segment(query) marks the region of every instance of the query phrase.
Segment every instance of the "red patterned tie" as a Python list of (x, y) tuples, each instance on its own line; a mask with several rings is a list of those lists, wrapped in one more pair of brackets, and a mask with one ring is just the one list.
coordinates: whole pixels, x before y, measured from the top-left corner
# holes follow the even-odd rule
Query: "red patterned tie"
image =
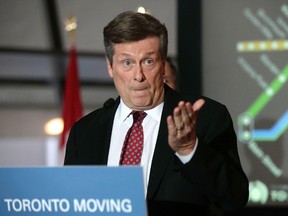
[(142, 123), (143, 120), (147, 114), (145, 112), (141, 111), (132, 111), (131, 114), (133, 114), (133, 123), (126, 135), (122, 150), (119, 164), (122, 165), (140, 165), (143, 148), (143, 143), (144, 137)]

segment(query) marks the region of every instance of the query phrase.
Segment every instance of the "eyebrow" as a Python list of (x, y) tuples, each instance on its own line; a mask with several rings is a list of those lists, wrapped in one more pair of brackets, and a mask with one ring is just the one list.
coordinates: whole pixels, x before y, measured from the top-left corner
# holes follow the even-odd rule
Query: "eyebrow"
[[(156, 53), (151, 51), (151, 52), (144, 53), (143, 57), (144, 56), (149, 56), (153, 55), (157, 56), (157, 54)], [(128, 57), (133, 56), (131, 54), (127, 53), (120, 53), (119, 56), (126, 56)]]

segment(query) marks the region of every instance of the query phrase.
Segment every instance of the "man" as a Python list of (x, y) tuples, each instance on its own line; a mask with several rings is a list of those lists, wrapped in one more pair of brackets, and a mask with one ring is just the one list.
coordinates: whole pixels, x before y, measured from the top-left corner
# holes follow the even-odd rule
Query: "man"
[(201, 215), (220, 215), (227, 211), (236, 210), (245, 206), (248, 198), (248, 181), (242, 169), (238, 153), (236, 137), (230, 115), (225, 106), (209, 98), (181, 94), (173, 90), (164, 83), (165, 64), (168, 40), (166, 27), (151, 15), (134, 12), (125, 12), (120, 14), (109, 23), (104, 29), (104, 43), (106, 52), (108, 73), (113, 80), (116, 88), (120, 96), (116, 100), (110, 99), (105, 103), (103, 108), (98, 109), (79, 120), (71, 129), (67, 145), (64, 165), (99, 165), (118, 166), (122, 158), (122, 146), (124, 142), (126, 133), (133, 122), (131, 110), (144, 111), (146, 116), (140, 125), (144, 131), (143, 151), (140, 164), (143, 168), (146, 197), (149, 215), (166, 215), (167, 213), (181, 215), (195, 215), (196, 211)]
[(177, 78), (178, 74), (177, 73), (177, 69), (175, 65), (170, 57), (167, 57), (166, 60), (165, 66), (164, 83), (165, 83), (173, 89), (178, 90), (178, 83)]

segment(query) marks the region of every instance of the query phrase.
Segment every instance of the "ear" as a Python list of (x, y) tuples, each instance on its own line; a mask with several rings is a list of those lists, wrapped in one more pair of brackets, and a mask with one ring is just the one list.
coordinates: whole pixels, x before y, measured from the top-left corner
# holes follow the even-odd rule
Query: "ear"
[(106, 63), (108, 71), (109, 76), (112, 78), (113, 78), (113, 71), (112, 67), (108, 58), (106, 56)]

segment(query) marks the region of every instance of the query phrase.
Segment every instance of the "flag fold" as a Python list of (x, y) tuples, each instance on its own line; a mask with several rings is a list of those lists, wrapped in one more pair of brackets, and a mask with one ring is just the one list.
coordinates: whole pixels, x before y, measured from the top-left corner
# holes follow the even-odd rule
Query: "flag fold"
[(76, 56), (76, 52), (75, 47), (71, 47), (70, 49), (68, 66), (66, 74), (66, 79), (64, 87), (64, 91), (62, 103), (62, 108), (63, 130), (60, 139), (60, 148), (62, 151), (65, 147), (67, 139), (68, 134), (73, 124), (83, 115), (83, 111), (80, 91), (80, 87), (78, 71), (78, 66)]

